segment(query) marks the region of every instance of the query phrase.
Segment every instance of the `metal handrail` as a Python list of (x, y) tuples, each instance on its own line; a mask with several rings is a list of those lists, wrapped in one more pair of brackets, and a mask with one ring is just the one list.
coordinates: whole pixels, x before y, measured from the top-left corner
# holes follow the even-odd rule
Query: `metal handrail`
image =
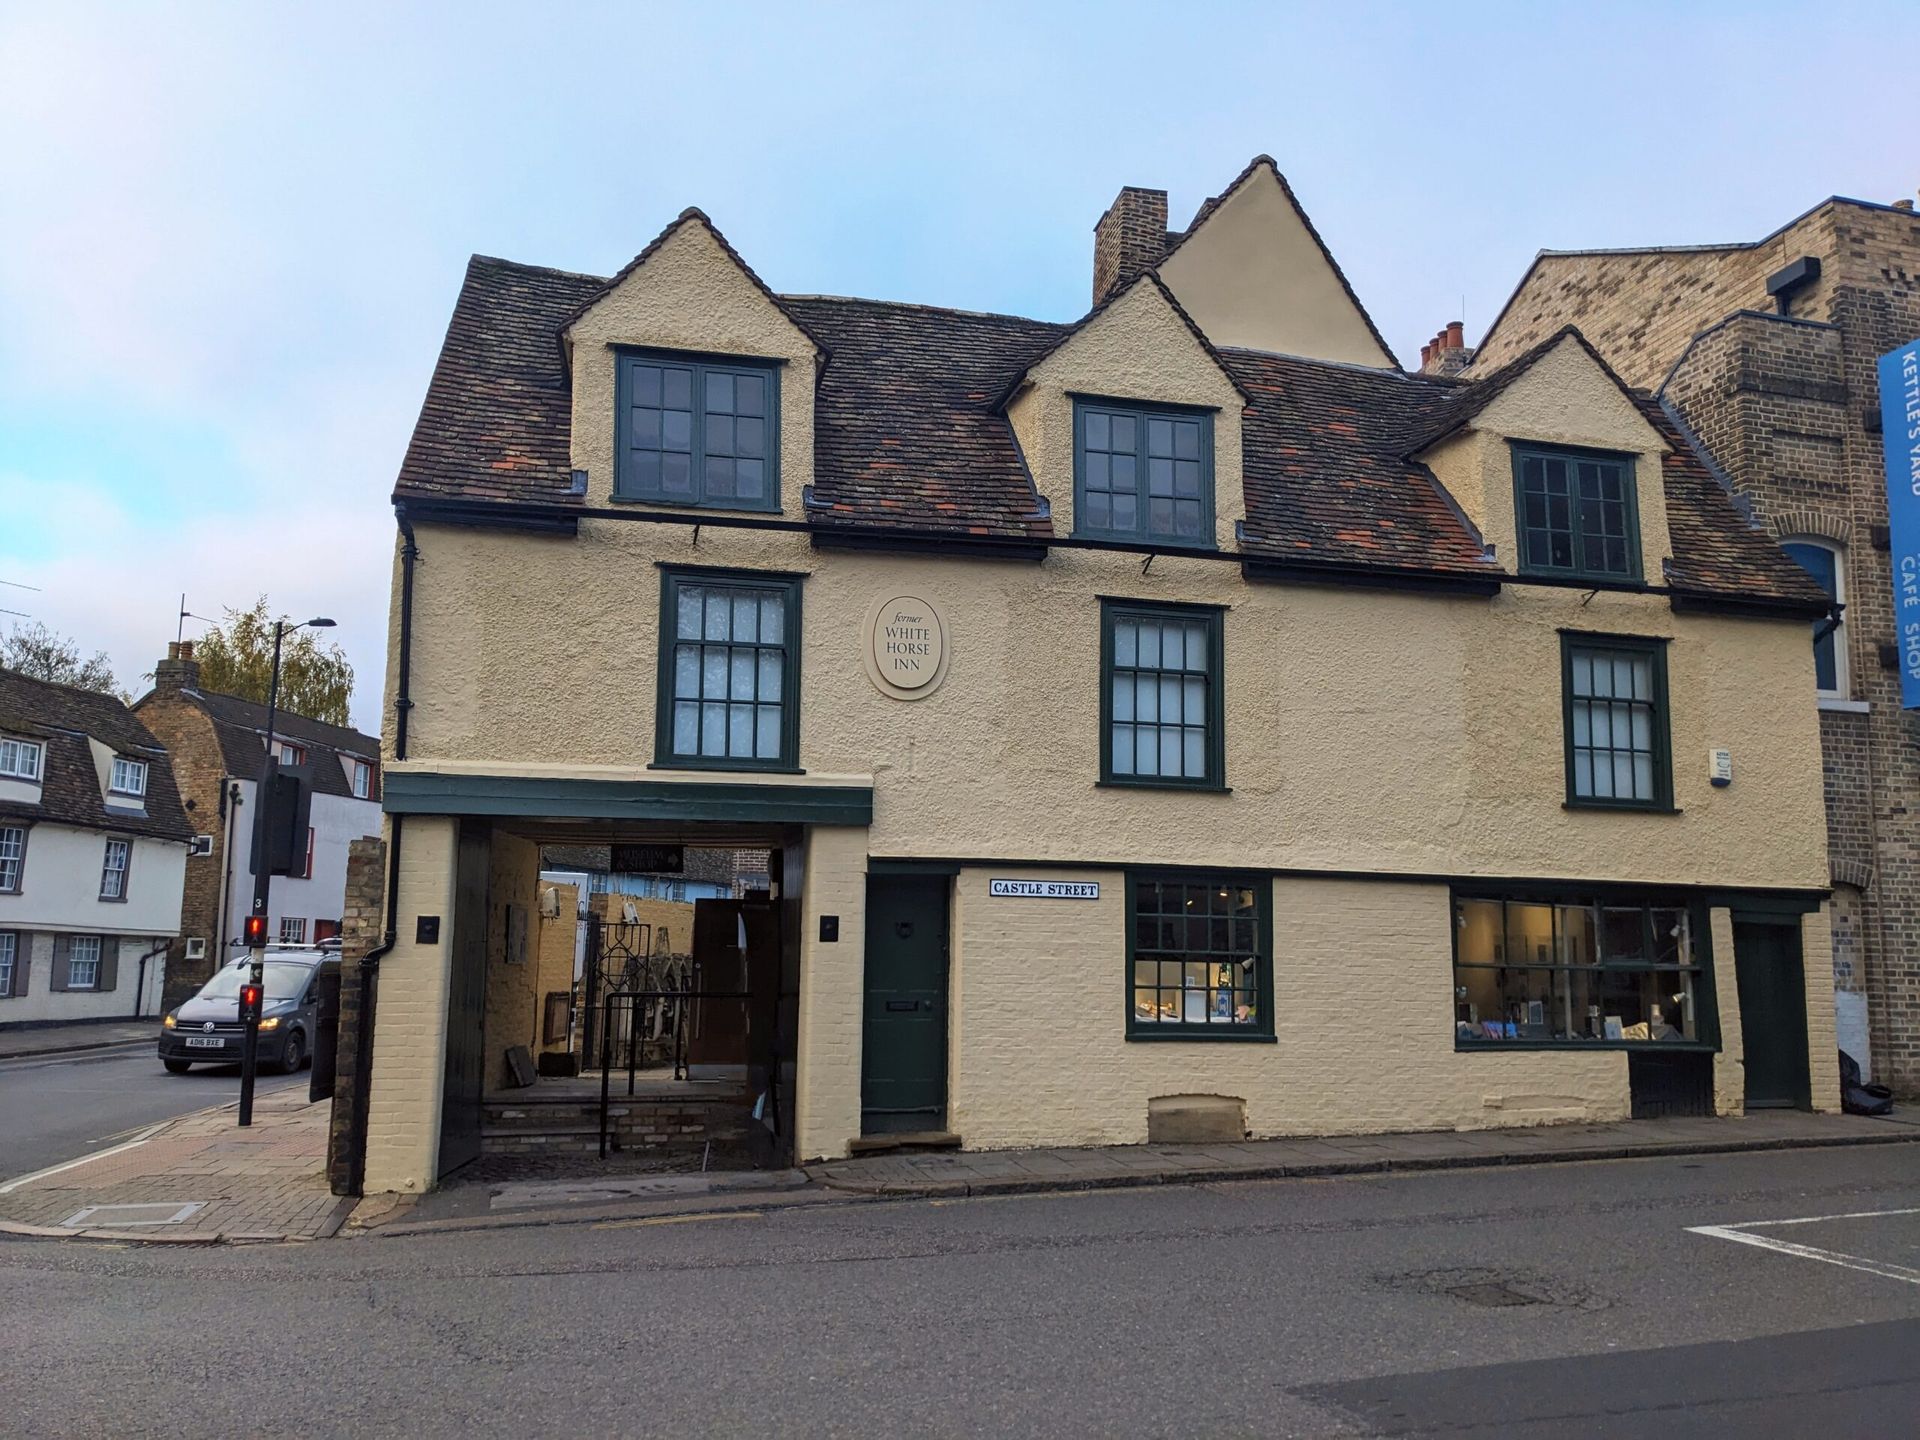
[(750, 1000), (750, 993), (744, 990), (727, 991), (659, 989), (655, 990), (622, 990), (610, 992), (604, 997), (599, 1018), (600, 1057), (599, 1158), (605, 1160), (609, 1149), (611, 1081), (613, 1068), (612, 1039), (615, 1005), (627, 1001), (629, 1012), (627, 1031), (627, 1096), (636, 1094), (641, 1002), (674, 1001), (673, 1022), (674, 1080), (686, 1079), (687, 1002), (694, 1000)]

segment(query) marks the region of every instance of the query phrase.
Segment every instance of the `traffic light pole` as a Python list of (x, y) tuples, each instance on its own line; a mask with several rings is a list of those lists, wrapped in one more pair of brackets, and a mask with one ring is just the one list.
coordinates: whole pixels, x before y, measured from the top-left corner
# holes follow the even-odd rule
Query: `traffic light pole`
[(244, 999), (239, 1012), (244, 1028), (238, 1123), (242, 1128), (251, 1126), (257, 1072), (259, 1024), (264, 1006), (264, 961), (272, 868), (273, 802), (275, 797), (278, 762), (273, 749), (284, 622), (276, 620), (266, 725), (266, 762), (261, 776), (257, 833), (261, 839), (255, 847), (254, 901), (244, 928), (250, 956), (249, 980), (254, 1002), (249, 1006)]

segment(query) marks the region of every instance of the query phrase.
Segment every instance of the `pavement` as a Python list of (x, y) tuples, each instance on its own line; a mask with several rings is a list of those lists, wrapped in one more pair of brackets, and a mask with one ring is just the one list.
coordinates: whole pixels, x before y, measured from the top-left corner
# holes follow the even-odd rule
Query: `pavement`
[(223, 1105), (150, 1126), (121, 1143), (0, 1183), (0, 1233), (29, 1237), (179, 1244), (323, 1239), (336, 1232), (352, 1205), (328, 1192), (324, 1165), (330, 1103), (308, 1103), (303, 1083), (257, 1094), (252, 1127), (238, 1128), (235, 1104)]
[(105, 1022), (76, 1022), (0, 1028), (0, 1060), (86, 1051), (141, 1042), (154, 1045), (159, 1032), (159, 1015), (141, 1020)]
[(0, 1241), (0, 1332), (32, 1343), (0, 1345), (1, 1430), (24, 1437), (250, 1436), (289, 1425), (312, 1437), (596, 1435), (971, 1436), (1415, 1436), (1451, 1440), (1697, 1440), (1730, 1435), (1912, 1440), (1920, 1412), (1920, 1152), (1903, 1145), (1866, 1146), (994, 1196), (780, 1206), (323, 1244), (160, 1248)]

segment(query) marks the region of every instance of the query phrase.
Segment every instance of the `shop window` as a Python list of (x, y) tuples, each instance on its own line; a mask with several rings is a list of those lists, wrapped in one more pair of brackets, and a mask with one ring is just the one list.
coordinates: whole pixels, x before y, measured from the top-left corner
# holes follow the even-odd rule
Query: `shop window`
[(1075, 535), (1209, 547), (1213, 545), (1212, 415), (1203, 412), (1156, 410), (1105, 403), (1075, 401)]
[(778, 511), (777, 422), (777, 373), (772, 367), (733, 363), (698, 362), (675, 356), (624, 353), (617, 360), (616, 387), (617, 441), (614, 498), (742, 510)]
[(1522, 572), (1607, 579), (1637, 580), (1642, 575), (1633, 461), (1624, 455), (1513, 445), (1516, 524)]
[(1267, 906), (1268, 882), (1239, 877), (1134, 875), (1127, 882), (1131, 1003), (1127, 1031), (1130, 1038), (1271, 1038), (1271, 924)]
[(1617, 808), (1672, 809), (1672, 798), (1665, 644), (1663, 640), (1563, 633), (1563, 694), (1567, 801), (1570, 805)]
[[(1817, 694), (1822, 698), (1845, 699), (1849, 693), (1844, 621), (1819, 620), (1813, 626)], [(1783, 542), (1783, 549), (1813, 577), (1836, 604), (1845, 604), (1845, 577), (1842, 549), (1832, 542), (1809, 538), (1798, 538)]]
[(1711, 993), (1704, 974), (1704, 913), (1686, 903), (1582, 896), (1527, 898), (1455, 895), (1454, 1027), (1459, 1047), (1512, 1045), (1713, 1044)]
[(1221, 611), (1212, 608), (1140, 606), (1110, 602), (1103, 608), (1102, 783), (1213, 789), (1225, 788)]
[(716, 572), (664, 571), (656, 761), (673, 767), (789, 770), (797, 768), (800, 594), (797, 578), (737, 572)]

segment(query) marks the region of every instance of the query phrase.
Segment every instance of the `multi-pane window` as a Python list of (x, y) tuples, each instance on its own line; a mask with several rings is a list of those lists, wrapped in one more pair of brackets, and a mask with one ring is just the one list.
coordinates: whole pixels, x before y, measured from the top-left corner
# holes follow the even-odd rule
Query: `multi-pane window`
[(1454, 1030), (1458, 1045), (1502, 1043), (1712, 1042), (1711, 992), (1703, 972), (1704, 916), (1685, 901), (1570, 894), (1535, 898), (1455, 896)]
[(145, 796), (148, 776), (147, 762), (116, 756), (112, 763), (109, 788), (112, 793), (135, 797)]
[[(1814, 623), (1814, 650), (1817, 693), (1823, 697), (1844, 699), (1848, 691), (1843, 623), (1821, 620)], [(1843, 604), (1845, 584), (1841, 550), (1831, 542), (1812, 539), (1799, 539), (1782, 543), (1784, 550), (1813, 577), (1832, 600)]]
[(16, 968), (20, 962), (19, 938), (17, 932), (0, 931), (0, 998), (9, 998), (15, 995)]
[(305, 747), (283, 739), (276, 738), (272, 744), (272, 753), (283, 765), (296, 766), (304, 764), (307, 758), (307, 752)]
[(1221, 613), (1218, 609), (1135, 606), (1109, 602), (1103, 612), (1102, 778), (1105, 782), (1218, 788), (1224, 785)]
[(127, 879), (131, 846), (128, 840), (109, 838), (106, 843), (99, 897), (103, 900), (125, 900), (127, 891)]
[(668, 571), (663, 580), (662, 653), (657, 758), (660, 763), (725, 768), (793, 768), (797, 763), (799, 619), (799, 584), (792, 578)]
[(776, 372), (770, 367), (694, 361), (650, 355), (626, 354), (618, 358), (616, 409), (618, 417), (615, 497), (735, 509), (775, 510), (779, 508), (776, 455)]
[(0, 826), (0, 893), (17, 893), (21, 890), (26, 838), (26, 829), (20, 826)]
[(351, 790), (354, 798), (365, 799), (370, 797), (372, 771), (371, 764), (354, 759), (351, 763)]
[(1242, 877), (1136, 875), (1127, 878), (1131, 1001), (1128, 1026), (1129, 1036), (1198, 1035), (1271, 1035), (1271, 940), (1261, 884)]
[(1633, 468), (1629, 458), (1587, 452), (1514, 446), (1516, 519), (1522, 571), (1624, 579), (1638, 579), (1641, 569)]
[(102, 936), (72, 936), (69, 941), (67, 988), (71, 990), (90, 990), (98, 988), (102, 946)]
[(302, 917), (282, 916), (279, 922), (279, 942), (285, 944), (305, 944), (307, 920)]
[(41, 743), (14, 737), (0, 736), (0, 777), (36, 781), (41, 777), (43, 749)]
[(1666, 669), (1664, 641), (1566, 634), (1562, 638), (1567, 797), (1570, 804), (1664, 809), (1672, 806)]
[(1193, 546), (1212, 546), (1212, 417), (1206, 413), (1160, 412), (1079, 401), (1075, 405), (1076, 443), (1076, 533), (1097, 537), (1146, 540)]

